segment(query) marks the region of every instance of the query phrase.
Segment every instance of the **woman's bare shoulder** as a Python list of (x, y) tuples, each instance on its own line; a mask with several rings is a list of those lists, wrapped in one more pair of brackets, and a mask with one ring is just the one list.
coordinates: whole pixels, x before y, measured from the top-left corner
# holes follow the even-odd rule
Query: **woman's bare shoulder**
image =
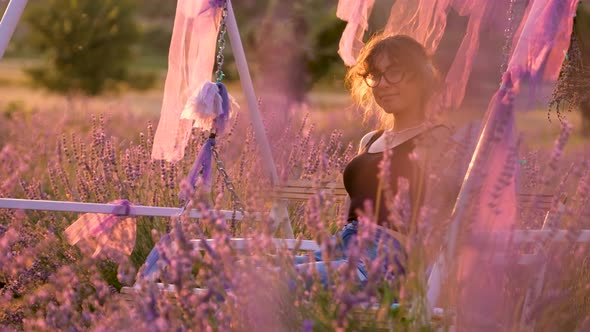
[(379, 130), (373, 130), (375, 131), (371, 131), (363, 136), (360, 141), (359, 146), (359, 154), (364, 149), (371, 139)]

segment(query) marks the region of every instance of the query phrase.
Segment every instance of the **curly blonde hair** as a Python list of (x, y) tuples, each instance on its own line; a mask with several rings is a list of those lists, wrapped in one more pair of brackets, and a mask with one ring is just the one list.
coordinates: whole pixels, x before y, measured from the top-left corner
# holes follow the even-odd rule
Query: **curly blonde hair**
[(345, 78), (345, 82), (355, 102), (363, 109), (364, 121), (376, 120), (382, 128), (392, 127), (394, 121), (393, 117), (385, 113), (381, 107), (376, 103), (372, 90), (364, 81), (364, 77), (375, 69), (377, 59), (380, 54), (387, 54), (390, 60), (394, 61), (409, 72), (416, 74), (423, 89), (425, 102), (423, 106), (426, 112), (429, 104), (440, 89), (441, 82), (439, 72), (435, 67), (431, 58), (424, 47), (411, 37), (403, 35), (388, 36), (381, 33), (373, 36), (366, 44), (358, 57), (355, 65), (349, 68)]

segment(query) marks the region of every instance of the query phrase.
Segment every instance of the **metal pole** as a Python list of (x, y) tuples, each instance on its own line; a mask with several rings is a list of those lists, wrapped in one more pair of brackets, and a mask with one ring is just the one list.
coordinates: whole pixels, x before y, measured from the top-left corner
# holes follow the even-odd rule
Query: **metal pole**
[[(228, 12), (226, 24), (229, 37), (240, 78), (241, 85), (247, 100), (249, 112), (255, 136), (260, 148), (264, 164), (270, 175), (271, 184), (274, 186), (278, 185), (279, 180), (277, 171), (263, 123), (258, 108), (258, 104), (249, 70), (240, 36), (231, 1), (227, 0), (227, 8)], [(277, 201), (275, 206), (278, 217), (276, 222), (282, 223), (284, 235), (291, 238), (294, 237), (291, 225), (289, 220), (285, 202), (281, 201)]]
[(28, 0), (11, 0), (9, 3), (0, 23), (0, 59), (2, 58), (10, 40), (15, 30), (17, 24), (27, 3)]

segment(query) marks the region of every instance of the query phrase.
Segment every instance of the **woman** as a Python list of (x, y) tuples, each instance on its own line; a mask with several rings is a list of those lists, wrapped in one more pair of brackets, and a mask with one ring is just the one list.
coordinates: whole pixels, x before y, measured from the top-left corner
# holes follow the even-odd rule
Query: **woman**
[[(352, 243), (358, 244), (357, 238), (360, 215), (372, 214), (377, 225), (373, 243), (363, 250), (365, 257), (372, 261), (376, 260), (378, 248), (383, 248), (386, 254), (383, 262), (383, 273), (390, 275), (404, 274), (405, 249), (405, 236), (414, 229), (425, 196), (424, 161), (436, 152), (438, 143), (446, 142), (451, 135), (447, 127), (426, 125), (428, 114), (439, 86), (439, 76), (424, 47), (410, 37), (401, 35), (385, 37), (379, 35), (372, 38), (363, 49), (355, 66), (349, 69), (346, 80), (356, 101), (364, 108), (366, 116), (377, 116), (384, 129), (369, 132), (361, 139), (359, 153), (345, 168), (343, 178), (350, 200), (348, 223), (340, 234), (340, 252), (330, 263), (335, 268), (348, 262)], [(410, 205), (406, 218), (400, 224), (400, 218), (393, 218), (386, 200), (398, 193), (398, 183), (407, 183)], [(327, 282), (326, 266), (321, 260), (321, 252), (315, 252), (316, 267), (320, 273), (323, 284)], [(366, 282), (369, 268), (360, 258), (357, 263), (359, 282)], [(297, 257), (298, 269), (310, 268), (305, 257)], [(381, 169), (380, 165), (390, 165), (388, 170)], [(384, 156), (389, 160), (383, 164)]]

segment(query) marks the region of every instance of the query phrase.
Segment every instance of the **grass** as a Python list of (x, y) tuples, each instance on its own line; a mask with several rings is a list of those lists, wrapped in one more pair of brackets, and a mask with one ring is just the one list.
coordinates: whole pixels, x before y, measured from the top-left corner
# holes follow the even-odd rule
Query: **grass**
[(4, 58), (0, 60), (0, 71), (2, 74), (0, 82), (0, 86), (18, 86), (27, 85), (27, 78), (24, 73), (23, 69), (29, 66), (37, 64), (39, 60), (26, 60), (21, 58), (17, 59), (13, 58)]
[(165, 72), (167, 68), (168, 64), (167, 58), (165, 56), (151, 55), (141, 56), (132, 64), (132, 68), (143, 70), (150, 70), (154, 71)]

